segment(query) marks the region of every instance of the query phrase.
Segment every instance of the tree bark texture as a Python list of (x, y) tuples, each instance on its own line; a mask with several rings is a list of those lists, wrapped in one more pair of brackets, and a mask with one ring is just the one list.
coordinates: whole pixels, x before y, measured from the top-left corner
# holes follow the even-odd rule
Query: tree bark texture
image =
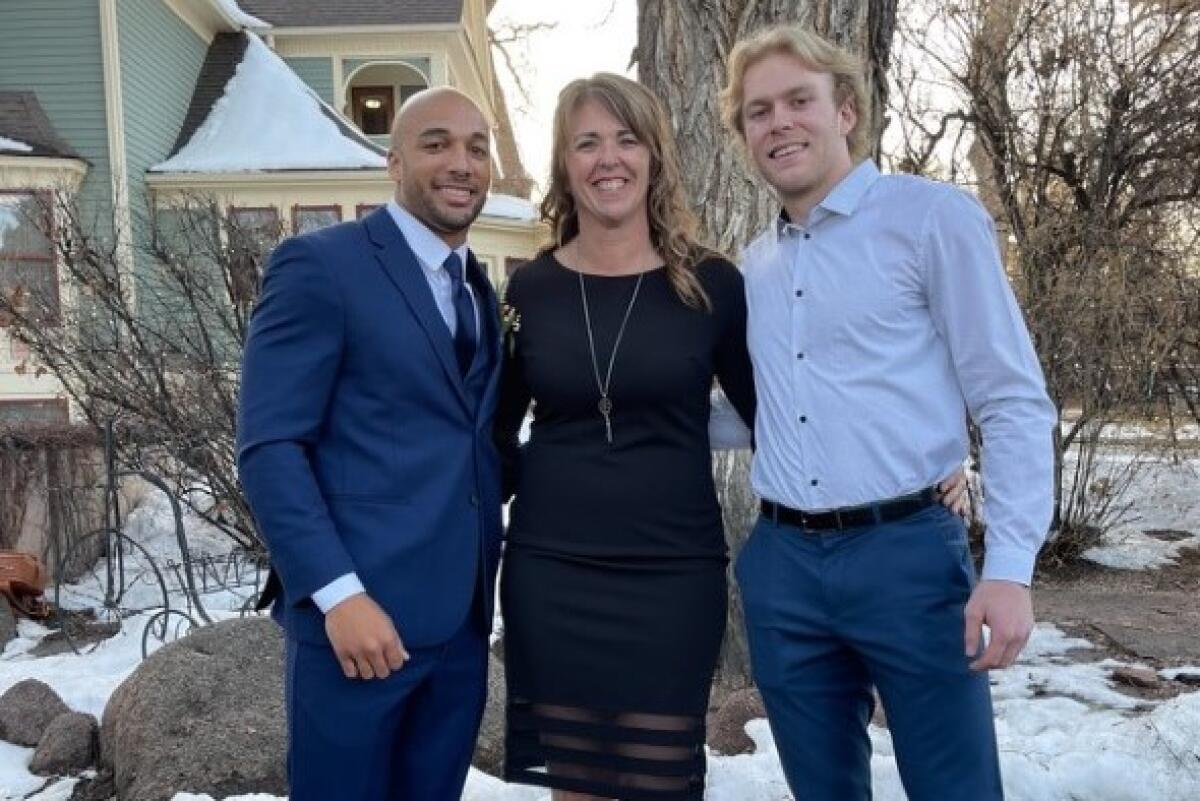
[[(733, 256), (777, 213), (778, 204), (755, 176), (733, 133), (724, 128), (720, 118), (718, 92), (724, 86), (727, 58), (737, 41), (766, 26), (789, 21), (806, 25), (859, 53), (867, 65), (868, 88), (873, 106), (868, 118), (877, 148), (886, 108), (886, 73), (896, 17), (896, 0), (638, 0), (638, 45), (634, 54), (640, 80), (664, 102), (677, 135), (686, 186), (708, 243)], [(732, 554), (736, 554), (745, 540), (757, 514), (757, 501), (749, 487), (749, 455), (743, 452), (724, 452), (715, 459), (714, 470)], [(751, 684), (748, 653), (739, 593), (731, 580), (728, 631), (718, 673), (719, 689), (736, 689)]]
[(666, 106), (677, 134), (687, 187), (710, 243), (728, 252), (735, 252), (776, 213), (776, 204), (753, 176), (733, 134), (721, 125), (717, 95), (724, 83), (727, 57), (737, 41), (768, 25), (790, 21), (809, 26), (860, 54), (868, 66), (867, 76), (873, 107), (869, 121), (876, 143), (883, 127), (883, 113), (886, 108), (886, 73), (896, 15), (896, 0), (687, 0), (639, 0), (637, 61), (639, 80), (654, 92)]

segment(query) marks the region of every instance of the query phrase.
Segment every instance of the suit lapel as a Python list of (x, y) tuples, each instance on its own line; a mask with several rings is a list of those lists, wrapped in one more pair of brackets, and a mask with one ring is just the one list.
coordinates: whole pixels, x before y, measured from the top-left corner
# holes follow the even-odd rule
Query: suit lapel
[(401, 293), (423, 329), (460, 401), (470, 410), (471, 406), (468, 400), (449, 331), (437, 307), (430, 288), (419, 263), (386, 208), (379, 208), (367, 215), (363, 220), (369, 238), (376, 247), (375, 256), (388, 277)]

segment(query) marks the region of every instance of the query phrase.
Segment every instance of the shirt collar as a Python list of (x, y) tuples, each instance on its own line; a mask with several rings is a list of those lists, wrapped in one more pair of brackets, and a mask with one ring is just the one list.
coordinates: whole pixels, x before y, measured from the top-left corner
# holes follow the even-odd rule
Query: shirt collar
[[(395, 199), (391, 197), (385, 206), (416, 257), (427, 269), (435, 271), (443, 269), (443, 264), (452, 250), (447, 244), (421, 221), (398, 203)], [(464, 266), (466, 265), (469, 249), (465, 243), (452, 251), (458, 254)]]
[[(865, 159), (838, 182), (814, 210), (814, 215), (810, 215), (809, 225), (826, 215), (815, 213), (819, 210), (844, 216), (851, 216), (856, 210), (867, 192), (880, 177), (880, 172), (872, 160)], [(791, 221), (785, 209), (782, 209), (776, 223), (776, 232), (778, 237), (783, 238), (790, 230), (800, 228)]]

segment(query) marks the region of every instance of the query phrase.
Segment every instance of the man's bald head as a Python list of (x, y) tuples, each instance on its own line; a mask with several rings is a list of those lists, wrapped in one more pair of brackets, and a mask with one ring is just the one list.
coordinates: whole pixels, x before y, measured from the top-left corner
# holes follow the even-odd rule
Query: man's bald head
[(397, 115), (392, 128), (388, 162), (388, 173), (397, 186), (396, 201), (454, 248), (465, 241), (467, 230), (483, 208), (491, 180), (491, 137), (487, 121), (477, 105), (460, 91), (449, 87), (436, 87), (419, 92), (406, 101)]
[(390, 145), (393, 149), (398, 147), (405, 132), (420, 124), (426, 117), (456, 108), (460, 111), (473, 111), (478, 118), (481, 128), (486, 131), (487, 127), (486, 119), (476, 103), (468, 96), (459, 90), (448, 86), (440, 86), (426, 89), (412, 95), (403, 104), (394, 119), (390, 134)]

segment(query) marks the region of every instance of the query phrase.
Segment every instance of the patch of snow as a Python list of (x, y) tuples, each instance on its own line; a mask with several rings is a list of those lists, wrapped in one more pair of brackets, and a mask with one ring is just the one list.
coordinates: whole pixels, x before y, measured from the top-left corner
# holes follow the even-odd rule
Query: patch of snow
[(483, 215), (502, 218), (526, 221), (536, 221), (539, 217), (537, 206), (531, 201), (521, 198), (504, 194), (494, 193), (489, 195), (482, 210)]
[(216, 0), (217, 5), (238, 25), (245, 27), (259, 29), (270, 29), (273, 25), (247, 13), (240, 8), (237, 0)]
[[(171, 610), (163, 637), (150, 639), (150, 647), (161, 645), (161, 639), (174, 640), (192, 626), (190, 620), (202, 625), (204, 618), (187, 588), (187, 575), (179, 544), (172, 507), (165, 493), (150, 487), (138, 505), (124, 518), (123, 532), (138, 548), (128, 546), (122, 555), (122, 593), (116, 611), (105, 606), (111, 585), (103, 559), (87, 570), (74, 583), (63, 586), (59, 603), (67, 609), (93, 609), (98, 620), (113, 622), (121, 618), (136, 620), (137, 648), (148, 621), (166, 607)], [(182, 518), (193, 580), (205, 612), (214, 620), (238, 616), (266, 579), (266, 567), (244, 556), (230, 557), (235, 544), (230, 537), (184, 508)], [(20, 653), (20, 639), (9, 645), (6, 656)], [(35, 631), (30, 636), (40, 640)]]
[(27, 153), (32, 152), (33, 148), (27, 143), (17, 140), (0, 136), (0, 152), (16, 152)]
[(325, 112), (337, 114), (309, 87), (256, 34), (244, 32), (249, 41), (243, 60), (204, 122), (183, 149), (173, 157), (151, 168), (151, 172), (253, 172), (271, 170), (326, 169), (383, 169), (386, 165), (385, 157), (365, 145), (346, 137)]
[[(1167, 423), (1156, 426), (1139, 423), (1110, 423), (1100, 427), (1100, 439), (1114, 442), (1141, 441), (1159, 441), (1166, 442), (1168, 437)], [(1190, 423), (1177, 426), (1175, 436), (1182, 441), (1200, 440), (1200, 425)], [(1060, 425), (1061, 432), (1066, 433), (1076, 421), (1072, 418), (1065, 418)]]
[[(1140, 463), (1125, 496), (1135, 504), (1129, 519), (1107, 532), (1101, 544), (1084, 552), (1083, 558), (1113, 568), (1134, 570), (1158, 568), (1173, 563), (1181, 549), (1200, 547), (1200, 459), (1186, 459), (1176, 463), (1167, 457)], [(1105, 453), (1102, 459), (1119, 465), (1123, 459), (1135, 460), (1141, 457)], [(1163, 539), (1146, 533), (1156, 531), (1173, 531), (1172, 539)]]
[[(11, 643), (0, 660), (0, 693), (26, 678), (36, 678), (51, 686), (73, 710), (88, 713), (100, 718), (110, 695), (141, 661), (141, 642), (143, 626), (149, 616), (141, 615), (127, 620), (118, 634), (98, 644), (92, 652), (77, 655), (72, 652), (44, 657), (34, 657), (26, 653), (50, 631), (35, 624), (22, 625), (19, 635), (20, 643)], [(5, 784), (6, 771), (0, 774), (0, 785)]]
[[(172, 801), (213, 801), (212, 797), (206, 794), (178, 793), (172, 799)], [(247, 794), (244, 795), (228, 797), (240, 801), (275, 801), (278, 797), (266, 794)]]
[(1181, 674), (1196, 675), (1200, 675), (1200, 666), (1184, 666), (1159, 670), (1159, 674), (1165, 678), (1172, 680), (1177, 679)]
[(19, 746), (0, 740), (0, 799), (22, 798), (42, 785), (45, 779), (32, 775), (28, 770), (28, 765), (33, 753), (33, 749)]
[(1182, 547), (1194, 547), (1199, 543), (1193, 538), (1173, 542), (1169, 542), (1148, 536), (1138, 527), (1126, 524), (1115, 527), (1104, 535), (1103, 544), (1089, 549), (1082, 554), (1083, 558), (1110, 568), (1130, 570), (1140, 570), (1160, 568), (1174, 563), (1175, 558)]
[[(53, 783), (40, 792), (24, 797), (23, 801), (69, 801), (79, 780), (78, 778), (65, 777), (56, 779)], [(92, 770), (85, 773), (95, 775)]]

